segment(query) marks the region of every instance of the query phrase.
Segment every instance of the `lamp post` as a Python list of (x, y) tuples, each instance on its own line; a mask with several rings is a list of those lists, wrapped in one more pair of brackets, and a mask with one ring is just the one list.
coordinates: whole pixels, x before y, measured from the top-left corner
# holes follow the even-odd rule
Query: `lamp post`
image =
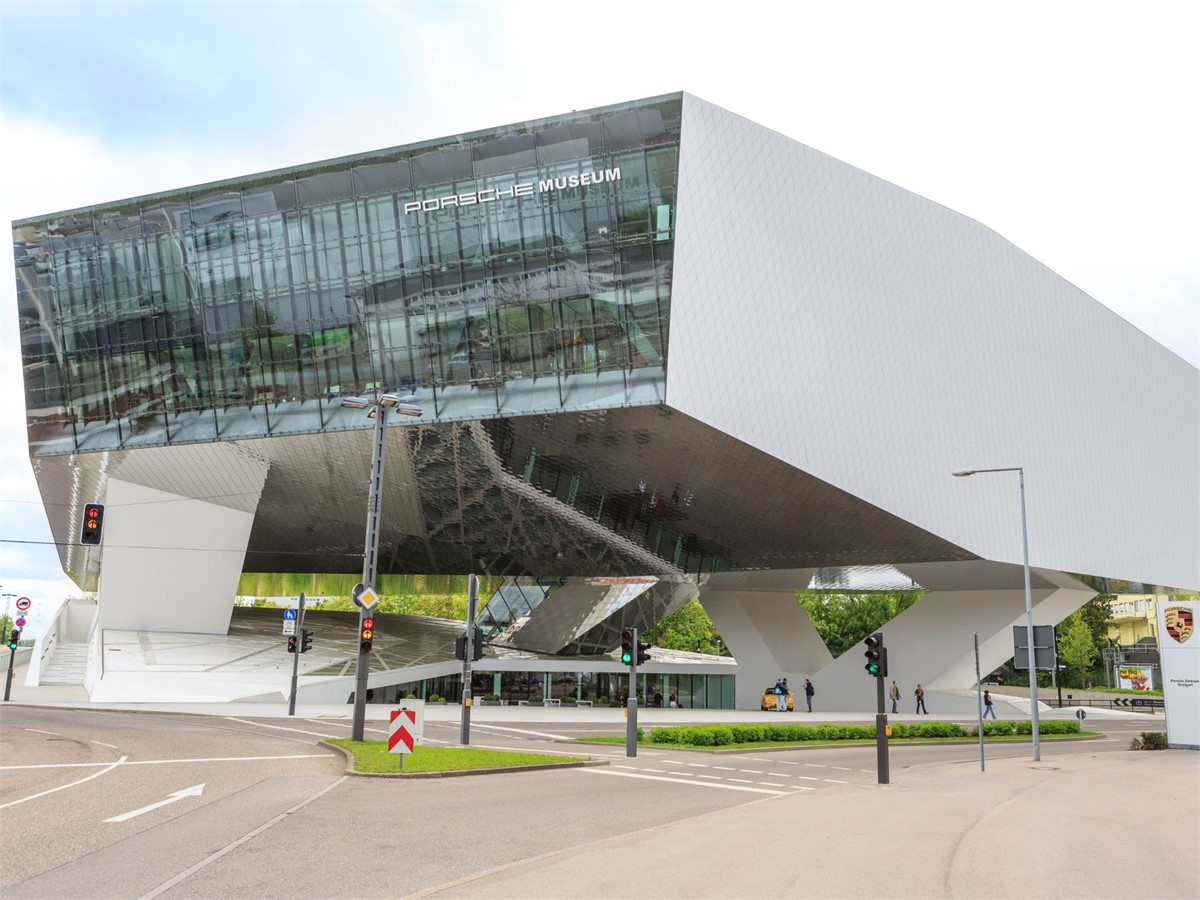
[[(374, 590), (376, 580), (380, 525), (380, 511), (388, 413), (390, 409), (404, 415), (419, 416), (423, 414), (422, 407), (402, 402), (393, 394), (384, 393), (375, 398), (349, 397), (340, 399), (341, 407), (369, 410), (368, 415), (374, 421), (371, 470), (369, 483), (362, 583), (365, 588)], [(357, 658), (356, 684), (351, 736), (353, 740), (363, 741), (367, 685), (369, 672), (369, 653), (360, 642)], [(362, 634), (363, 620), (371, 613), (360, 606), (359, 634)]]
[(1023, 467), (1002, 467), (959, 470), (952, 473), (955, 477), (967, 477), (978, 473), (1001, 472), (1017, 472), (1019, 477), (1025, 601), (1027, 624), (1027, 636), (1031, 699), (1031, 721), (1033, 756), (1033, 761), (1040, 761), (1039, 720), (1036, 659), (1034, 640), (1034, 628), (1032, 611), (1024, 478)]

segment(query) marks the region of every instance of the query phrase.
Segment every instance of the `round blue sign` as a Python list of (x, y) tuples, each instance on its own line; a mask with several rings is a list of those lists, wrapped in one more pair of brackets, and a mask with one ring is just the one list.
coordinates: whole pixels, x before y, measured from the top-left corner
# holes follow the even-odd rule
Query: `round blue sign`
[(285, 620), (295, 620), (297, 617), (297, 613), (296, 609), (292, 608), (284, 609), (284, 616)]

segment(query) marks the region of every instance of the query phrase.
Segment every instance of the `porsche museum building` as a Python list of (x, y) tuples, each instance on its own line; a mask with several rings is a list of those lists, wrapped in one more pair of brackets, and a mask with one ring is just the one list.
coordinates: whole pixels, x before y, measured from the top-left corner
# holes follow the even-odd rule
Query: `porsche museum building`
[[(973, 633), (985, 672), (1013, 656), (1012, 626), (1026, 621), (1021, 497), (1027, 496), (1030, 601), (1038, 624), (1055, 624), (1100, 591), (1200, 588), (1196, 437), (1200, 430), (1200, 373), (982, 224), (689, 94), (674, 94), (17, 221), (13, 229), (30, 454), (65, 570), (97, 603), (60, 618), (60, 643), (86, 643), (92, 696), (160, 690), (233, 699), (271, 695), (291, 663), (277, 634), (233, 609), (241, 572), (360, 572), (373, 422), (343, 399), (391, 394), (422, 410), (388, 429), (378, 565), (381, 574), (488, 573), (505, 579), (478, 618), (490, 641), (477, 690), (539, 678), (547, 693), (606, 694), (622, 669), (612, 655), (626, 626), (646, 628), (698, 596), (733, 659), (656, 652), (644, 672), (646, 693), (687, 689), (688, 705), (757, 707), (760, 690), (780, 675), (818, 683), (825, 708), (873, 709), (874, 691), (855, 651), (834, 659), (795, 598), (795, 591), (876, 573), (926, 595), (885, 627), (892, 677), (954, 701), (974, 682)], [(378, 629), (370, 685), (383, 691), (455, 676), (451, 623), (399, 619)], [(302, 699), (346, 699), (355, 634), (332, 623), (321, 652), (303, 657)], [(194, 648), (192, 670), (153, 671), (146, 635)], [(79, 544), (83, 505), (105, 504), (103, 544)], [(229, 661), (250, 654), (259, 664), (231, 676)], [(956, 480), (958, 469), (1003, 469)]]

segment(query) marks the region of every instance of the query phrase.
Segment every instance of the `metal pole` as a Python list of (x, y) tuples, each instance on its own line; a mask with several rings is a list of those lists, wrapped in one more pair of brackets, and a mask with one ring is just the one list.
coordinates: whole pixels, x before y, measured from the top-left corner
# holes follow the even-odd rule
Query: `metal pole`
[[(362, 583), (365, 588), (374, 590), (375, 585), (380, 528), (380, 513), (388, 407), (377, 403), (373, 406), (375, 411), (371, 471), (369, 486)], [(364, 650), (360, 642), (357, 658), (355, 697), (352, 725), (352, 740), (363, 741), (367, 685), (369, 672), (369, 652)], [(367, 610), (360, 608), (359, 632), (361, 636), (363, 621), (369, 614)]]
[(877, 687), (876, 691), (877, 699), (876, 731), (877, 743), (877, 780), (879, 784), (890, 784), (887, 727), (887, 715), (885, 711), (884, 678), (881, 672), (875, 679)]
[(5, 684), (3, 701), (8, 702), (10, 698), (11, 685), (13, 678), (15, 655), (15, 649), (10, 649), (10, 656)]
[(638, 628), (632, 628), (632, 654), (629, 669), (629, 688), (627, 700), (627, 757), (637, 757), (637, 707), (636, 690), (638, 643)]
[(462, 698), (460, 736), (460, 745), (469, 745), (470, 735), (470, 720), (472, 701), (471, 675), (475, 640), (475, 622), (477, 603), (477, 577), (471, 573), (469, 581), (466, 636), (462, 678)]
[(303, 625), (305, 601), (305, 592), (300, 592), (298, 598), (298, 609), (296, 623), (297, 642), (296, 651), (293, 657), (293, 671), (291, 677), (288, 716), (294, 715), (298, 688), (298, 664), (303, 643)]
[(1058, 708), (1062, 709), (1062, 683), (1057, 679), (1058, 671), (1057, 644), (1057, 626), (1052, 626), (1053, 667), (1054, 681), (1057, 691)]
[(981, 679), (978, 634), (974, 633), (974, 640), (975, 665), (977, 681), (977, 709), (981, 772), (985, 771), (984, 738), (982, 694), (981, 693)]
[(1029, 649), (1031, 713), (1033, 760), (1040, 761), (1040, 739), (1039, 707), (1031, 593), (1025, 491), (1024, 474), (1023, 467), (1018, 467), (1020, 490), (1025, 600), (1027, 619), (1027, 641)]

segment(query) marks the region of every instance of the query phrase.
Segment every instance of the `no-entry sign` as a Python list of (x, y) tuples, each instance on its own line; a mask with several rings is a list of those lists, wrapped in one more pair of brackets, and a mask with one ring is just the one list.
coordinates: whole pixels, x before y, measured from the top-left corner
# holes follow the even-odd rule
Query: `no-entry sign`
[(23, 612), (29, 610), (31, 606), (31, 600), (27, 597), (21, 597), (16, 600), (16, 609)]

